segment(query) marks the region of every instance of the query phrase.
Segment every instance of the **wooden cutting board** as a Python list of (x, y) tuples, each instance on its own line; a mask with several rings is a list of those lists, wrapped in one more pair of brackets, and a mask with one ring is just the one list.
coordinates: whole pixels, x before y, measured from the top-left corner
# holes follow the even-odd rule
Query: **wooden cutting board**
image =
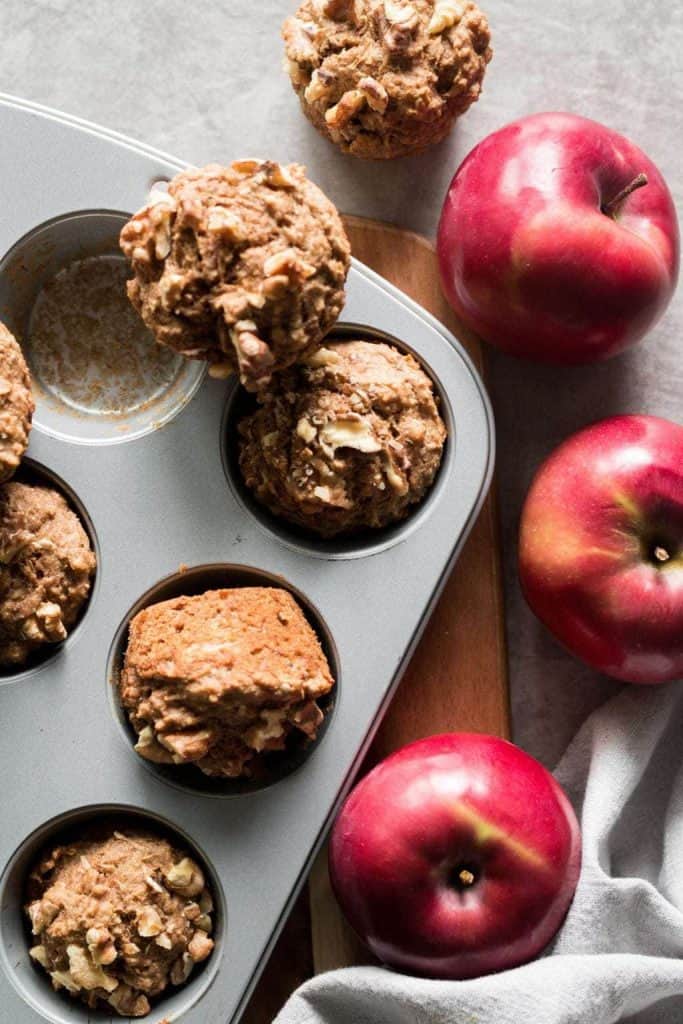
[[(409, 741), (432, 734), (449, 731), (477, 731), (509, 736), (509, 713), (500, 556), (494, 489), (486, 502), (377, 735), (361, 774), (383, 757)], [(308, 888), (296, 905), (243, 1018), (243, 1024), (269, 1024), (293, 990), (312, 974), (359, 963), (369, 963), (373, 960), (346, 925), (330, 890), (325, 849), (312, 870)], [(441, 295), (435, 250), (427, 240), (415, 234), (369, 220), (347, 217), (346, 223), (355, 256), (405, 292), (445, 324), (465, 346), (481, 374), (486, 377), (481, 342), (459, 322)]]

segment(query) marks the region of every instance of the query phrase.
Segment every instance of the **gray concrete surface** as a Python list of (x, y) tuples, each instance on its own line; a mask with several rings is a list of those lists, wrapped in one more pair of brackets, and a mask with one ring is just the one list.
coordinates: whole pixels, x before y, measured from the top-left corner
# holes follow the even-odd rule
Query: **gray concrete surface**
[[(495, 52), (482, 97), (447, 142), (426, 155), (385, 165), (365, 164), (336, 153), (304, 120), (281, 68), (280, 22), (296, 7), (294, 0), (224, 0), (203, 5), (172, 0), (2, 0), (0, 7), (0, 89), (97, 121), (197, 163), (254, 154), (301, 161), (344, 211), (382, 218), (432, 236), (445, 189), (462, 156), (482, 137), (513, 118), (544, 109), (566, 109), (597, 118), (632, 137), (660, 165), (681, 209), (683, 196), (683, 7), (672, 0), (528, 0), (481, 0), (492, 24)], [(515, 738), (552, 766), (589, 710), (617, 689), (564, 654), (535, 622), (518, 592), (515, 565), (516, 534), (520, 505), (536, 464), (559, 440), (586, 422), (620, 411), (643, 411), (683, 420), (681, 341), (683, 299), (680, 291), (666, 317), (640, 349), (604, 365), (563, 372), (519, 364), (498, 354), (492, 358), (492, 393), (498, 421), (499, 467)]]

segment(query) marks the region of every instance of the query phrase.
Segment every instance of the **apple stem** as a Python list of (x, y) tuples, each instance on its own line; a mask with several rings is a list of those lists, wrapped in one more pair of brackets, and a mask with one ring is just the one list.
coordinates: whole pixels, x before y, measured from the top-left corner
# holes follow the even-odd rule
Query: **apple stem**
[(653, 553), (656, 560), (661, 563), (665, 563), (669, 561), (671, 557), (669, 553), (664, 547), (660, 546), (656, 546)]
[(641, 172), (610, 201), (602, 205), (602, 212), (609, 216), (615, 216), (621, 205), (632, 193), (648, 184), (648, 180), (647, 175)]
[(469, 888), (474, 884), (475, 880), (475, 876), (469, 869), (463, 869), (459, 872), (458, 877), (459, 881), (464, 888)]

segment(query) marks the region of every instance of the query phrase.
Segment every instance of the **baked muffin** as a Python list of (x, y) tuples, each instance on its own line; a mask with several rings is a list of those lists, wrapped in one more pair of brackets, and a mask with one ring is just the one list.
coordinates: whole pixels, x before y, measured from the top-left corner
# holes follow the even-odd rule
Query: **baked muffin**
[(34, 407), (29, 370), (20, 347), (12, 334), (4, 325), (0, 322), (0, 483), (9, 479), (15, 472), (28, 445)]
[(244, 386), (253, 391), (267, 384), (273, 374), (316, 347), (340, 314), (345, 298), (344, 287), (350, 260), (350, 246), (341, 220), (333, 204), (307, 178), (303, 166), (244, 159), (226, 167), (214, 165), (181, 173), (169, 183), (168, 192), (153, 192), (151, 202), (123, 226), (120, 247), (133, 266), (133, 277), (127, 286), (130, 299), (157, 341), (189, 357), (208, 360), (213, 376), (227, 376), (236, 369)]
[(294, 17), (287, 18), (283, 27), (288, 72), (305, 114), (320, 131), (344, 151), (363, 158), (385, 159), (416, 153), (442, 140), (449, 133), (456, 118), (464, 113), (479, 96), (486, 67), (492, 56), (488, 21), (472, 0), (304, 0)]
[(335, 682), (317, 637), (293, 597), (284, 589), (255, 587), (209, 591), (197, 596), (175, 598), (146, 608), (132, 619), (124, 663), (118, 682), (121, 701), (139, 738), (135, 750), (144, 758), (161, 764), (194, 764), (207, 775), (228, 778), (257, 776), (265, 767), (265, 754), (284, 750), (292, 733), (314, 740), (324, 715), (316, 700), (328, 694)]
[(63, 641), (76, 621), (89, 595), (96, 562), (89, 538), (78, 517), (59, 492), (51, 488), (12, 481), (0, 487), (0, 667), (22, 666), (31, 654), (43, 646)]
[(441, 461), (447, 431), (438, 410), (432, 382), (413, 357), (385, 343), (354, 340), (329, 342), (304, 364), (289, 370), (262, 399), (262, 406), (239, 424), (240, 443), (239, 462), (244, 481), (259, 502), (284, 519), (326, 537), (386, 526), (404, 518), (431, 486)]
[(140, 831), (107, 829), (95, 838), (83, 838), (46, 852), (29, 876), (26, 908), (34, 940), (30, 955), (49, 975), (55, 990), (63, 990), (92, 1008), (127, 1017), (141, 1017), (150, 1012), (151, 1004), (171, 988), (186, 983), (196, 965), (210, 956), (215, 943), (211, 940), (213, 901), (200, 867), (183, 851), (175, 848), (164, 838)]

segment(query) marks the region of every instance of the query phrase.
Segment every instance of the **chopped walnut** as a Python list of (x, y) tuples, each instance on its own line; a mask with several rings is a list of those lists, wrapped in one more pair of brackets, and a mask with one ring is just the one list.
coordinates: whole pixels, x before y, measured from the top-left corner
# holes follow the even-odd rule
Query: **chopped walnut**
[(329, 94), (336, 80), (334, 76), (329, 72), (322, 69), (316, 69), (313, 73), (309, 83), (304, 92), (304, 98), (309, 102), (314, 102), (326, 98)]
[(307, 62), (315, 60), (317, 52), (313, 41), (318, 28), (312, 23), (303, 21), (297, 18), (290, 18), (291, 28), (290, 45), (294, 63), (296, 67)]
[(359, 89), (354, 89), (346, 92), (337, 104), (326, 111), (325, 116), (325, 120), (330, 128), (337, 130), (345, 127), (367, 102), (367, 97), (365, 93)]
[(256, 324), (251, 321), (242, 321), (237, 323), (231, 333), (231, 338), (236, 354), (241, 377), (247, 377), (258, 384), (269, 380), (274, 361), (270, 347), (256, 332)]
[(346, 21), (351, 23), (355, 23), (357, 19), (357, 0), (315, 0), (315, 6), (322, 15), (336, 21)]
[(172, 756), (169, 751), (162, 746), (157, 740), (153, 730), (150, 726), (146, 726), (139, 734), (134, 749), (143, 757), (155, 763), (172, 763)]
[(428, 25), (427, 32), (431, 35), (438, 35), (451, 28), (456, 24), (464, 17), (466, 8), (464, 3), (459, 0), (437, 0), (433, 15)]
[(287, 291), (291, 288), (292, 282), (291, 278), (284, 274), (280, 274), (271, 276), (264, 281), (262, 287), (262, 291), (266, 299), (275, 300), (282, 298)]
[(296, 432), (298, 436), (308, 443), (314, 440), (317, 435), (317, 429), (306, 417), (302, 417), (297, 423)]
[(160, 935), (163, 930), (163, 924), (160, 916), (157, 910), (151, 906), (143, 908), (138, 914), (137, 921), (137, 930), (139, 935), (143, 938), (148, 938)]
[(151, 1007), (146, 996), (138, 992), (126, 984), (121, 984), (113, 993), (109, 995), (107, 1002), (114, 1009), (122, 1016), (137, 1017), (145, 1016), (151, 1011)]
[(148, 886), (156, 892), (163, 895), (165, 890), (156, 880), (153, 876), (149, 875), (145, 876), (145, 881)]
[(51, 602), (43, 602), (35, 611), (35, 619), (40, 631), (39, 635), (50, 641), (61, 641), (66, 637), (67, 632), (62, 619), (62, 610), (59, 604)]
[(170, 888), (182, 895), (189, 898), (198, 895), (204, 890), (205, 884), (203, 873), (197, 864), (189, 858), (185, 858), (172, 867), (166, 875), (166, 880)]
[(388, 25), (384, 38), (384, 43), (389, 51), (398, 51), (406, 49), (411, 43), (420, 23), (419, 16), (415, 8), (410, 5), (403, 6), (391, 0), (384, 0), (384, 15)]
[(43, 944), (32, 947), (29, 951), (29, 956), (43, 967), (48, 968), (49, 964), (45, 947)]
[(385, 451), (384, 453), (385, 471), (388, 482), (395, 492), (400, 496), (405, 495), (408, 491), (408, 480), (398, 472), (389, 453)]
[(293, 718), (298, 728), (307, 735), (315, 736), (323, 718), (322, 714), (318, 705), (314, 702), (306, 702), (296, 713)]
[(185, 278), (182, 274), (171, 272), (167, 272), (162, 275), (159, 284), (160, 295), (162, 304), (164, 309), (169, 310), (173, 308), (181, 298), (185, 284)]
[(69, 971), (57, 970), (50, 972), (51, 980), (55, 989), (65, 988), (71, 993), (76, 994), (81, 991), (81, 986), (74, 980)]
[(153, 226), (154, 254), (157, 260), (163, 260), (169, 255), (171, 246), (171, 219), (174, 213), (174, 206), (167, 202), (157, 202), (150, 207), (150, 219)]
[(325, 366), (332, 366), (341, 362), (340, 358), (337, 352), (332, 348), (322, 347), (302, 361), (311, 368), (317, 368)]
[(389, 96), (385, 87), (374, 78), (368, 76), (361, 79), (359, 83), (359, 89), (365, 97), (369, 106), (374, 110), (380, 113), (385, 113), (389, 100)]
[(382, 444), (377, 438), (370, 423), (366, 419), (348, 417), (341, 417), (326, 424), (320, 431), (320, 443), (335, 452), (337, 448), (348, 448), (367, 453), (378, 452), (382, 450)]
[(263, 270), (267, 278), (275, 276), (285, 276), (294, 285), (314, 275), (316, 270), (312, 265), (303, 260), (294, 248), (288, 248), (270, 256), (264, 261)]
[(270, 161), (266, 161), (262, 166), (262, 173), (267, 184), (274, 188), (290, 190), (296, 188), (296, 182), (288, 168), (278, 163)]
[[(207, 227), (209, 231), (222, 237), (232, 243), (237, 244), (243, 240), (244, 236), (241, 221), (232, 213), (226, 208), (219, 206), (215, 206), (209, 212), (207, 219)], [(182, 275), (178, 275), (182, 279)]]
[(59, 906), (47, 899), (38, 900), (29, 905), (28, 912), (32, 927), (33, 934), (37, 935), (44, 931), (52, 922), (59, 912)]
[(214, 941), (207, 935), (205, 930), (197, 930), (188, 945), (188, 952), (195, 963), (203, 962), (210, 954), (214, 947)]
[(175, 733), (167, 732), (159, 736), (159, 741), (170, 751), (173, 758), (179, 762), (191, 758), (204, 756), (210, 748), (213, 734), (207, 729), (196, 729)]
[(76, 944), (67, 946), (66, 951), (69, 962), (69, 974), (75, 985), (88, 991), (96, 989), (103, 989), (109, 993), (113, 992), (117, 987), (119, 983), (117, 979), (108, 974), (96, 965), (86, 950)]
[(177, 986), (184, 984), (188, 979), (194, 967), (195, 961), (189, 953), (185, 952), (176, 960), (171, 969), (170, 976), (171, 983)]
[(111, 934), (108, 929), (104, 929), (90, 928), (86, 933), (86, 941), (88, 949), (93, 961), (97, 965), (109, 965), (115, 961), (117, 957), (117, 952)]
[(410, 27), (411, 29), (417, 26), (419, 19), (417, 12), (414, 7), (409, 4), (403, 4), (395, 2), (395, 0), (384, 0), (384, 14), (388, 22), (393, 25), (401, 25)]

